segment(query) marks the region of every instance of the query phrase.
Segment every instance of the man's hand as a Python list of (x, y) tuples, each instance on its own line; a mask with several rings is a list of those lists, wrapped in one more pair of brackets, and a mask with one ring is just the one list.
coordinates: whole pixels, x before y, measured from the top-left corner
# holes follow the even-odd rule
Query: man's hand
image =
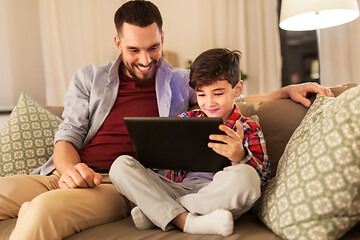
[(237, 129), (237, 133), (225, 125), (219, 125), (219, 129), (228, 135), (212, 134), (209, 136), (210, 140), (219, 141), (224, 143), (219, 143), (209, 142), (208, 147), (212, 148), (215, 152), (223, 156), (227, 157), (230, 161), (234, 162), (238, 162), (244, 158), (245, 153), (242, 142), (243, 140), (243, 129), (241, 124), (238, 119), (235, 124)]
[(311, 82), (307, 83), (293, 85), (290, 85), (284, 88), (285, 90), (287, 87), (288, 94), (290, 98), (294, 101), (302, 104), (307, 107), (311, 106), (311, 101), (305, 97), (308, 95), (306, 94), (311, 93), (322, 94), (326, 96), (333, 97), (334, 97), (334, 95), (329, 88), (327, 88), (314, 82)]
[(100, 184), (102, 180), (102, 176), (98, 173), (95, 172), (85, 164), (83, 163), (79, 163), (74, 166), (68, 167), (64, 173), (61, 176), (58, 182), (59, 184), (60, 189), (65, 189), (84, 188), (88, 188), (93, 187)]

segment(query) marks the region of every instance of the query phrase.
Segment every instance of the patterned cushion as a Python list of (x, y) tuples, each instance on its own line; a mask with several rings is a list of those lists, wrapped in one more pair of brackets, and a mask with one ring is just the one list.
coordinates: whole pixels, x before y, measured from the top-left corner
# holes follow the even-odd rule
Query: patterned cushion
[(254, 209), (264, 223), (274, 232), (285, 239), (307, 240), (312, 239), (337, 239), (343, 235), (360, 220), (360, 85), (347, 91), (336, 98), (330, 98), (319, 95), (290, 139), (280, 160), (276, 176), (269, 182)]
[(27, 174), (36, 168), (44, 164), (51, 155), (53, 150), (53, 141), (55, 132), (62, 120), (44, 109), (29, 97), (22, 93), (17, 104), (10, 115), (9, 119), (0, 132), (0, 177), (18, 174)]

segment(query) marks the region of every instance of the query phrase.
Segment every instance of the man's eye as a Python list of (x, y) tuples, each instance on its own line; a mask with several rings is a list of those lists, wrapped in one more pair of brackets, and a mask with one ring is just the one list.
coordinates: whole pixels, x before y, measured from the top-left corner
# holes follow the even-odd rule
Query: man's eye
[(150, 50), (148, 51), (154, 51), (158, 50), (158, 47), (153, 47), (148, 49)]
[(223, 95), (223, 93), (215, 93), (216, 97), (217, 96)]
[(140, 51), (136, 49), (130, 49), (129, 51), (132, 53), (138, 53)]

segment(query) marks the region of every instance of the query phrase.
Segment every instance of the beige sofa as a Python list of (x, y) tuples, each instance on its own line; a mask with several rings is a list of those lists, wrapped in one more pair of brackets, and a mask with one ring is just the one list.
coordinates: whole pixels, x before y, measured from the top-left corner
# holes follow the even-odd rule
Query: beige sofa
[[(260, 124), (265, 136), (268, 151), (271, 162), (272, 172), (272, 178), (276, 173), (277, 164), (283, 152), (287, 142), (295, 129), (299, 124), (306, 113), (307, 109), (301, 105), (287, 99), (264, 103), (242, 103), (238, 104), (242, 112), (246, 116), (257, 115), (260, 120)], [(177, 230), (173, 230), (168, 232), (164, 232), (159, 229), (143, 230), (136, 229), (130, 217), (114, 222), (98, 226), (76, 234), (67, 238), (69, 240), (82, 239), (86, 240), (97, 239), (103, 239), (108, 240), (115, 239), (165, 239), (187, 239), (191, 240), (200, 239), (222, 239), (222, 236), (210, 235), (192, 235), (183, 233)], [(245, 239), (243, 240), (282, 239), (272, 232), (250, 211), (235, 222), (234, 234), (225, 239)], [(16, 219), (0, 221), (0, 240), (8, 238), (15, 224)], [(344, 236), (341, 239), (351, 240), (360, 239), (360, 225), (359, 223)], [(338, 95), (348, 88), (355, 86), (355, 84), (347, 84), (349, 85), (338, 86), (332, 89), (335, 95)], [(49, 111), (59, 116), (62, 111), (62, 107), (46, 107)], [(310, 98), (314, 99), (314, 95)]]

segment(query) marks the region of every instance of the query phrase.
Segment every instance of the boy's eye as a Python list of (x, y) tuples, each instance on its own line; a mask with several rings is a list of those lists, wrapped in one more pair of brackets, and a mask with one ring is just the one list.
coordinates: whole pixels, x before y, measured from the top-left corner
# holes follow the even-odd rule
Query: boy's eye
[(202, 93), (198, 93), (197, 96), (200, 97), (204, 97), (206, 95)]
[(218, 96), (223, 95), (223, 93), (215, 93), (214, 95)]

